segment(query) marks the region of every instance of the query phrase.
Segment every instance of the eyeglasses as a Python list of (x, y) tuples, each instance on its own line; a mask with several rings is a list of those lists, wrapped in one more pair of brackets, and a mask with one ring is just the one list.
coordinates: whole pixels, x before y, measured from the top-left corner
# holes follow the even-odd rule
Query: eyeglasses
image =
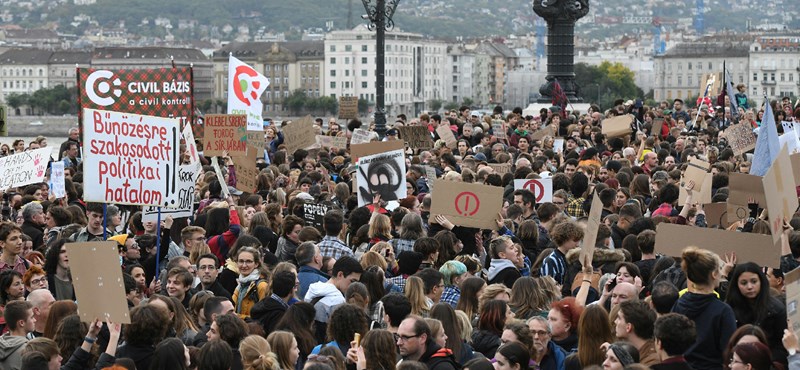
[(250, 265), (255, 263), (255, 261), (251, 260), (238, 260), (237, 263), (239, 264), (246, 265)]
[(396, 342), (406, 342), (414, 338), (418, 338), (421, 334), (419, 334), (411, 336), (401, 335), (397, 334), (393, 334)]
[(540, 331), (530, 331), (533, 336), (539, 336), (541, 337), (548, 336), (551, 334), (547, 331), (543, 330), (538, 330)]
[(42, 277), (42, 278), (30, 280), (30, 285), (43, 285), (47, 283), (47, 279), (46, 277)]
[(744, 364), (744, 362), (735, 360), (734, 358), (731, 358), (729, 366), (732, 367), (733, 367), (733, 365), (737, 363), (740, 364)]

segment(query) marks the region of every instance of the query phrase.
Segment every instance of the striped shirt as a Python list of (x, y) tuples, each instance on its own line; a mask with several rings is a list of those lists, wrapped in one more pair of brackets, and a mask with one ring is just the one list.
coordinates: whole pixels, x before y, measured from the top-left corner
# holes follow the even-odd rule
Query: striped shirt
[(555, 279), (558, 284), (563, 285), (567, 267), (567, 262), (564, 254), (558, 249), (554, 249), (552, 253), (545, 258), (540, 269), (540, 276), (550, 276)]

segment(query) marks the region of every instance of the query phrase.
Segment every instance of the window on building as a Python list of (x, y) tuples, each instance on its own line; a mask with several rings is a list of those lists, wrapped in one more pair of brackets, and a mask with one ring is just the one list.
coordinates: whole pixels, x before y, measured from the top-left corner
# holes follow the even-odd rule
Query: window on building
[(349, 77), (350, 75), (350, 71), (351, 70), (347, 69), (345, 71), (345, 77)]
[(677, 77), (677, 85), (679, 86), (683, 86), (683, 80), (681, 75), (680, 75), (678, 76)]
[(361, 72), (361, 76), (365, 77), (368, 76), (368, 71), (366, 69), (362, 69)]
[(361, 47), (361, 51), (363, 52), (367, 52), (368, 50), (368, 46), (366, 45), (362, 45)]
[(330, 88), (336, 88), (336, 83), (335, 81), (331, 81), (330, 84)]
[(708, 70), (713, 70), (713, 62), (708, 62)]
[(335, 77), (336, 75), (336, 70), (330, 70), (330, 75), (331, 77)]
[(351, 88), (350, 87), (350, 83), (349, 81), (345, 81), (344, 85), (345, 84), (344, 88), (345, 87), (347, 89)]
[(771, 96), (775, 96), (775, 87), (771, 87), (770, 90), (770, 94)]
[(345, 51), (347, 52), (351, 52), (352, 50), (352, 45), (345, 45)]
[(692, 70), (692, 64), (693, 63), (689, 62), (687, 64), (687, 70)]
[(366, 57), (362, 57), (361, 59), (361, 63), (363, 64), (367, 64), (368, 62), (367, 63), (367, 59)]
[(330, 64), (336, 64), (336, 59), (335, 57), (331, 57), (330, 60)]
[(266, 64), (265, 67), (264, 66), (266, 72), (269, 72), (271, 70), (271, 66), (270, 64)]
[(682, 63), (679, 62), (677, 65), (677, 70), (680, 71), (682, 70)]
[(330, 51), (332, 52), (336, 52), (336, 45), (330, 45)]
[(768, 75), (767, 73), (763, 73), (762, 78), (763, 76), (762, 81), (767, 81), (767, 77)]
[(776, 82), (776, 73), (771, 73), (770, 76), (770, 80), (774, 82), (775, 80)]
[(793, 76), (794, 78), (794, 73), (789, 73), (788, 78), (788, 79), (791, 83), (794, 79)]
[(780, 81), (783, 82), (785, 81), (785, 75), (786, 74), (782, 73), (780, 75)]
[(702, 62), (697, 62), (697, 68), (698, 70), (702, 70), (703, 69), (702, 64)]
[(361, 87), (364, 88), (368, 88), (368, 82), (365, 81), (361, 83)]
[(350, 64), (350, 59), (349, 57), (345, 57), (345, 64)]

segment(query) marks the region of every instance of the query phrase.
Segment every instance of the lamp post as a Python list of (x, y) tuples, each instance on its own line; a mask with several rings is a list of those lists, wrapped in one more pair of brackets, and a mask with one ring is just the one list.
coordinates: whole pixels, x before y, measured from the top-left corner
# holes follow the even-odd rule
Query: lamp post
[(367, 28), (370, 30), (376, 30), (376, 87), (375, 126), (375, 130), (380, 137), (384, 137), (386, 130), (385, 89), (385, 32), (394, 28), (394, 22), (392, 18), (400, 0), (375, 0), (373, 5), (373, 0), (361, 0), (367, 13), (362, 18), (369, 21)]

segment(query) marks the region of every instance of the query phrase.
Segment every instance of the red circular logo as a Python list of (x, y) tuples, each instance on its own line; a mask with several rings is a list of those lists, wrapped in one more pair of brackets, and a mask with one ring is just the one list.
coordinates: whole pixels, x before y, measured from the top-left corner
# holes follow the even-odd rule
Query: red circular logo
[(536, 199), (536, 203), (540, 203), (543, 198), (544, 194), (544, 186), (539, 181), (535, 180), (530, 180), (523, 185), (523, 189), (527, 189), (533, 193)]
[(455, 208), (458, 214), (464, 216), (471, 216), (477, 213), (480, 206), (480, 202), (478, 198), (475, 193), (469, 192), (463, 192), (456, 196), (455, 201)]

